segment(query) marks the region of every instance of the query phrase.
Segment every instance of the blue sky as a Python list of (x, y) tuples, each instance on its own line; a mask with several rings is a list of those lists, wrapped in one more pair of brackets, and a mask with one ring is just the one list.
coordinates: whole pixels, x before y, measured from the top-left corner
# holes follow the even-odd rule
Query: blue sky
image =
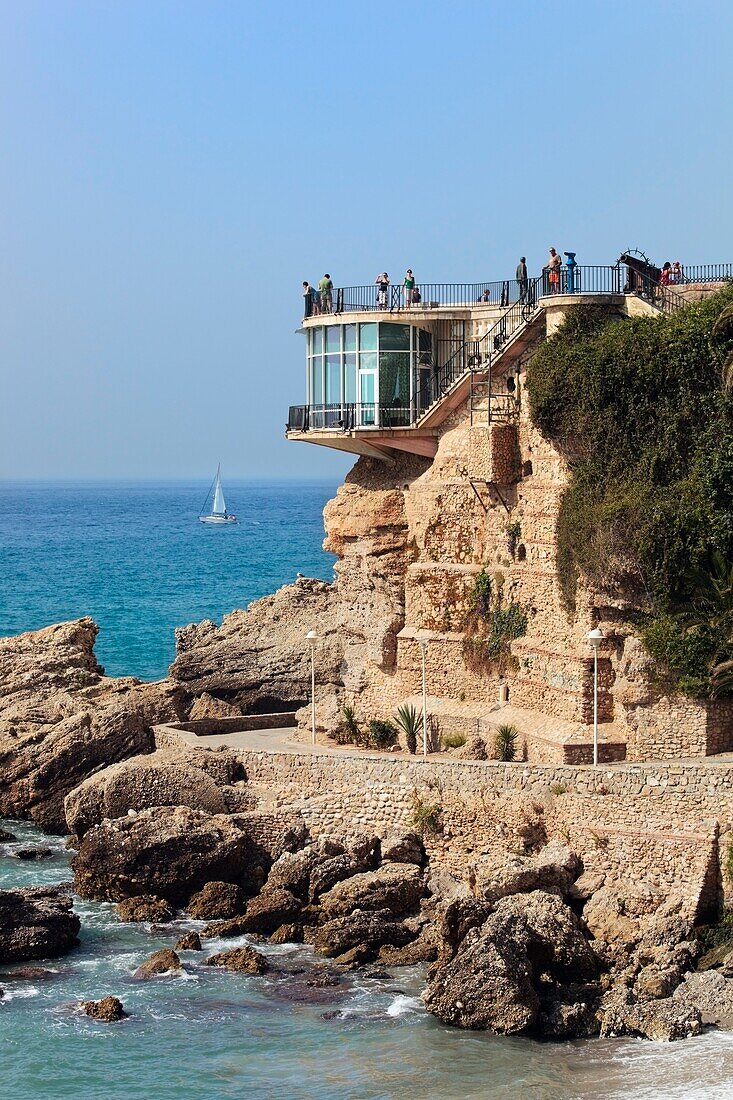
[(0, 477), (208, 477), (220, 459), (230, 476), (340, 476), (351, 463), (344, 455), (282, 439), (287, 405), (303, 400), (303, 347), (298, 328), (301, 282), (330, 272), (338, 286), (371, 282), (382, 268), (398, 276), (410, 265), (421, 282), (504, 278), (524, 253), (537, 271), (549, 245), (577, 250), (580, 263), (611, 263), (627, 247), (641, 247), (656, 260), (733, 261), (731, 105), (733, 101), (733, 4), (709, 2), (430, 2), (327, 4), (136, 0), (3, 0), (0, 4), (0, 373)]

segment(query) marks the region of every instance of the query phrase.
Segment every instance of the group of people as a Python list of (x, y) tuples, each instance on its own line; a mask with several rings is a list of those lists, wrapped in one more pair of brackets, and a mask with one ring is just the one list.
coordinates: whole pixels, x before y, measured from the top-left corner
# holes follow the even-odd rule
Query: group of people
[(316, 289), (307, 281), (303, 281), (304, 317), (325, 313), (331, 313), (333, 309), (333, 284), (330, 274), (326, 273), (319, 281)]
[[(316, 288), (308, 281), (303, 281), (304, 317), (332, 313), (334, 285), (329, 273), (326, 273), (319, 281)], [(412, 270), (408, 268), (401, 286), (401, 296), (406, 307), (419, 304), (423, 299)], [(376, 305), (378, 309), (388, 309), (395, 308), (395, 302), (390, 303), (390, 278), (386, 272), (381, 272), (376, 279)], [(337, 304), (337, 311), (343, 308), (343, 304)]]
[[(402, 295), (406, 307), (420, 303), (422, 299), (412, 269), (408, 269), (402, 283)], [(389, 296), (390, 278), (386, 272), (381, 272), (374, 281), (377, 288), (377, 308), (389, 309)]]
[(659, 281), (660, 286), (680, 285), (685, 282), (684, 272), (680, 260), (672, 262), (667, 261), (663, 264)]

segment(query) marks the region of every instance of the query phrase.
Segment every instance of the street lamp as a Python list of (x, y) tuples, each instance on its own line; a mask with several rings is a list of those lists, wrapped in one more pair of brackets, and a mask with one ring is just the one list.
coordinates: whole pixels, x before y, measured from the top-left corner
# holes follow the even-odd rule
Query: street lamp
[(427, 756), (427, 727), (426, 694), (426, 654), (428, 641), (426, 637), (419, 637), (418, 640), (421, 650), (422, 680), (422, 714), (423, 736), (423, 759), (426, 760)]
[(588, 632), (587, 639), (593, 650), (594, 654), (594, 706), (593, 729), (593, 763), (596, 768), (598, 765), (598, 650), (601, 643), (604, 639), (604, 635), (600, 629), (597, 627)]
[(310, 643), (311, 657), (311, 692), (312, 744), (316, 745), (316, 720), (315, 697), (315, 642), (318, 636), (315, 631), (311, 629), (306, 636), (306, 640)]

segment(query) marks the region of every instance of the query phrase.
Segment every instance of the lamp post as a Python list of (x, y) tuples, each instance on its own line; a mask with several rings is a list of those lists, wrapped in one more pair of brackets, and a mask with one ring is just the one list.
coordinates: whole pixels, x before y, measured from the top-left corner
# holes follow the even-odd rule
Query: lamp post
[(597, 627), (588, 632), (587, 639), (593, 650), (594, 656), (594, 698), (593, 721), (593, 763), (596, 768), (598, 765), (598, 650), (600, 645), (604, 638), (602, 631)]
[(315, 697), (315, 642), (318, 636), (314, 630), (310, 630), (306, 636), (306, 640), (310, 643), (311, 659), (311, 706), (312, 744), (316, 745), (316, 720)]
[(423, 737), (423, 759), (426, 760), (427, 756), (427, 733), (426, 700), (426, 662), (427, 638), (423, 637), (418, 639), (421, 651), (422, 681), (422, 715)]

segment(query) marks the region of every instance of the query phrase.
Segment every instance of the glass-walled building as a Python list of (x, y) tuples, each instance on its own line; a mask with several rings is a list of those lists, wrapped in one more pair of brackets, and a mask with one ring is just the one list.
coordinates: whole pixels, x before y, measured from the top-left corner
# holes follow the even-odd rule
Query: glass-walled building
[(414, 325), (379, 321), (373, 322), (319, 325), (307, 329), (307, 395), (311, 427), (396, 427), (408, 425), (412, 421), (433, 362), (433, 340), (431, 332)]

